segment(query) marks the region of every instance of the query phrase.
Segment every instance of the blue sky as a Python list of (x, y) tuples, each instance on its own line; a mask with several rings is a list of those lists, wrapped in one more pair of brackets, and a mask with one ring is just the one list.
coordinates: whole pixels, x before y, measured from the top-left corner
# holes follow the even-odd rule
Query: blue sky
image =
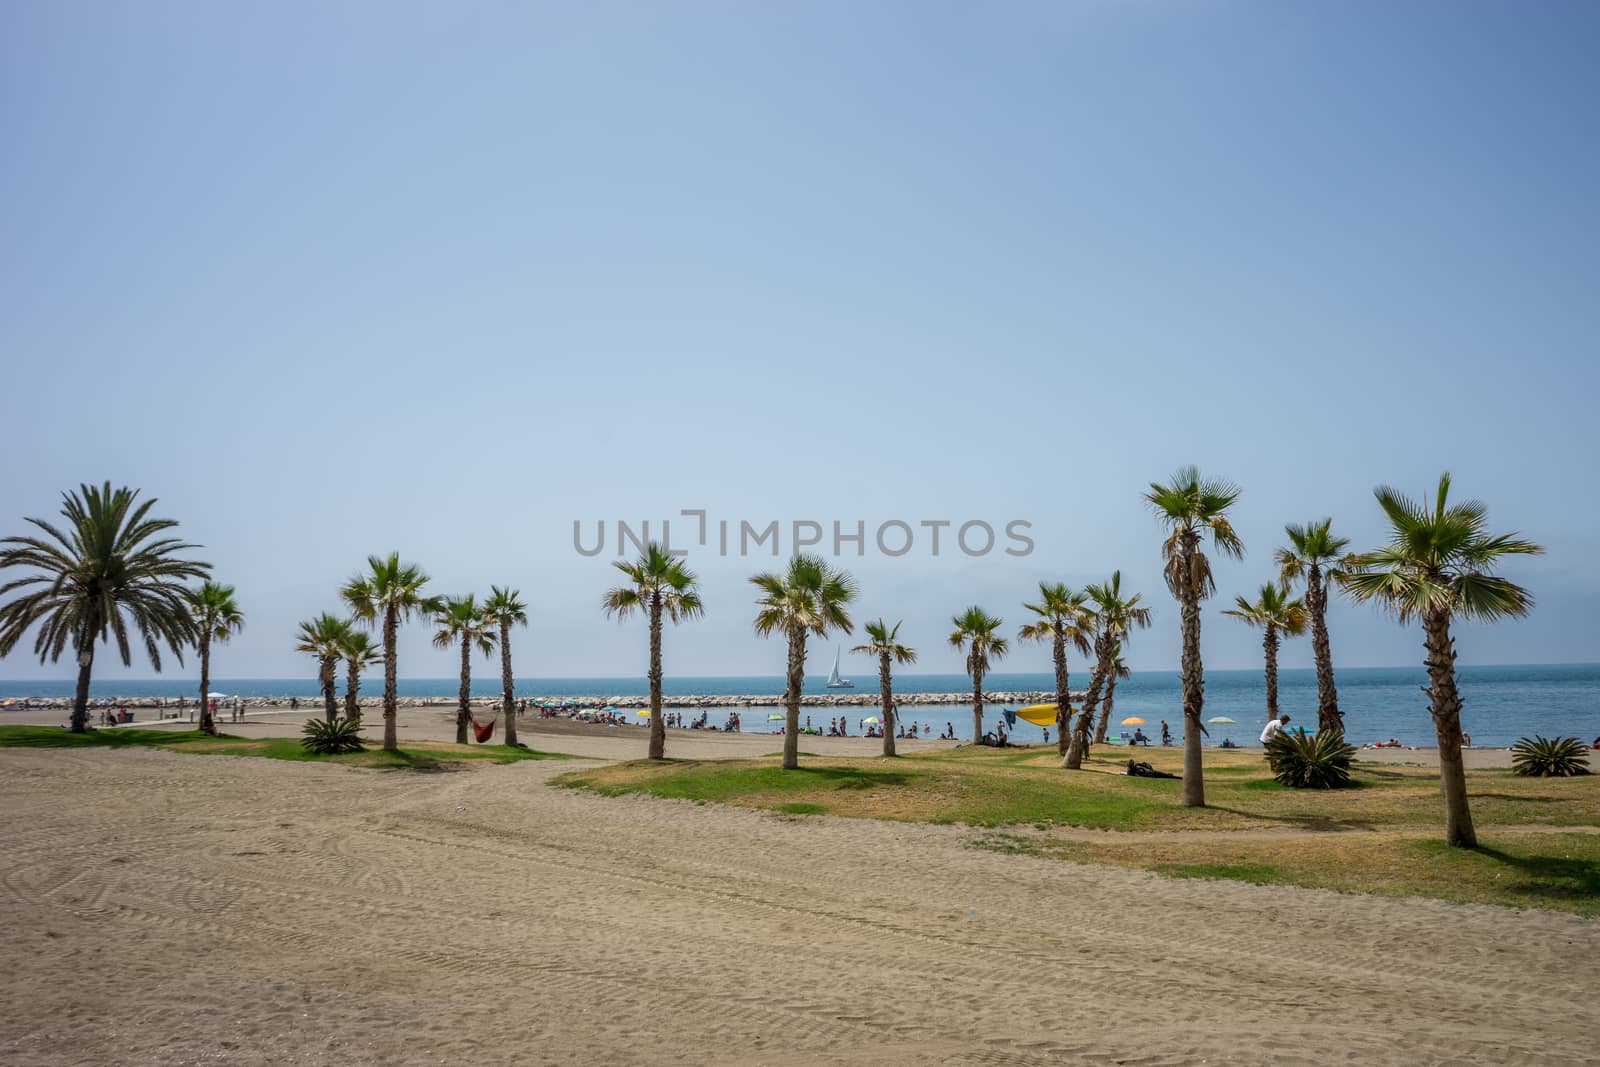
[[(1030, 520), (1032, 556), (850, 558), (863, 589), (860, 615), (902, 617), (928, 671), (960, 669), (944, 642), (951, 613), (975, 601), (1013, 622), (1039, 578), (1096, 581), (1116, 568), (1157, 607), (1157, 626), (1128, 649), (1136, 669), (1177, 665), (1177, 613), (1159, 580), (1159, 531), (1138, 498), (1146, 484), (1188, 461), (1240, 483), (1245, 561), (1223, 564), (1204, 634), (1208, 666), (1256, 667), (1258, 635), (1213, 612), (1267, 578), (1283, 523), (1329, 515), (1361, 547), (1382, 536), (1371, 487), (1386, 481), (1420, 494), (1448, 467), (1462, 494), (1487, 499), (1496, 528), (1521, 530), (1551, 550), (1509, 569), (1540, 601), (1530, 620), (1462, 633), (1465, 662), (1593, 661), (1600, 599), (1600, 517), (1591, 494), (1600, 243), (1595, 126), (1600, 9), (1587, 4), (1214, 2), (687, 4), (6, 5), (0, 12), (0, 340), (7, 380), (0, 533), (57, 510), (59, 491), (88, 479), (142, 486), (239, 589), (251, 627), (216, 663), (222, 677), (303, 675), (289, 636), (371, 552), (395, 549), (425, 565), (442, 593), (518, 585), (535, 607), (519, 674), (641, 674), (643, 627), (606, 622), (596, 608), (610, 568), (572, 551), (573, 520), (668, 518), (689, 507), (738, 521)], [(669, 672), (775, 675), (783, 650), (751, 635), (748, 574), (774, 561), (698, 555), (709, 615), (668, 636)], [(1347, 665), (1419, 663), (1421, 639), (1371, 611), (1338, 605), (1331, 616), (1336, 657)], [(454, 662), (414, 626), (403, 643), (402, 674), (448, 676)], [(17, 652), (0, 664), (0, 678), (67, 677)], [(1028, 648), (1006, 666), (1042, 671), (1047, 654)], [(1289, 643), (1285, 666), (1309, 664), (1306, 642)]]

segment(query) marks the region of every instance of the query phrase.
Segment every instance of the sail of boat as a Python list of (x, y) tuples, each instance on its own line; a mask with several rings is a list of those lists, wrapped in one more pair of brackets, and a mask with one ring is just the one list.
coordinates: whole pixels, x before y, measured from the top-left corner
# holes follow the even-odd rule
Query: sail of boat
[(826, 684), (828, 688), (853, 688), (853, 682), (840, 676), (840, 649), (836, 649), (835, 661)]

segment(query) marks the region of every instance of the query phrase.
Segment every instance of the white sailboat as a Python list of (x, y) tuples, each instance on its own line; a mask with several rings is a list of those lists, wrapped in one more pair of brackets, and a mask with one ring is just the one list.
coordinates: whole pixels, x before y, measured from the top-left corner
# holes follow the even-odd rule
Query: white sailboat
[(828, 688), (854, 688), (853, 682), (840, 676), (840, 649), (836, 649), (835, 661), (826, 684)]

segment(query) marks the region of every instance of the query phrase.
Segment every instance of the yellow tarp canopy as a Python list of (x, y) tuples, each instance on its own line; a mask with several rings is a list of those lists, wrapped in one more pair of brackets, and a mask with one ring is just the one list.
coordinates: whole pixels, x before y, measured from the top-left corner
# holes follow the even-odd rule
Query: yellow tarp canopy
[(1053, 703), (1034, 705), (1020, 709), (1016, 713), (1019, 718), (1041, 727), (1055, 725), (1057, 718), (1057, 705)]

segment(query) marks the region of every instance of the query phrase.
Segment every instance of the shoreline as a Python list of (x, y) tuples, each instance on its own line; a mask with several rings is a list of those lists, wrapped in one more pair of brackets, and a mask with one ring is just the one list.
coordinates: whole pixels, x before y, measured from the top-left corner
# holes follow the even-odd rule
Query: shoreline
[[(781, 706), (784, 698), (781, 694), (709, 694), (663, 695), (663, 707), (674, 709), (739, 708)], [(648, 705), (649, 695), (614, 695), (610, 696), (545, 694), (517, 697), (518, 701), (528, 700), (530, 713), (537, 704), (556, 704), (580, 710), (633, 709)], [(841, 693), (801, 693), (801, 707), (880, 707), (882, 695), (876, 690), (859, 689)], [(169, 708), (195, 705), (192, 695), (166, 697), (90, 697), (89, 707)], [(31, 697), (0, 694), (0, 713), (11, 710), (70, 710), (74, 702), (72, 697)], [(969, 692), (895, 694), (898, 706), (949, 706), (970, 705), (973, 695)], [(1055, 694), (1038, 691), (997, 691), (984, 693), (985, 704), (1024, 706), (1055, 701)], [(302, 709), (319, 703), (321, 696), (293, 696), (228, 694), (226, 700), (238, 699), (248, 707), (288, 707), (292, 700), (299, 700)], [(398, 697), (398, 708), (454, 707), (458, 702), (456, 695)], [(472, 696), (468, 702), (475, 707), (500, 706), (501, 696)], [(362, 695), (358, 702), (363, 709), (382, 707), (382, 696)], [(1087, 694), (1080, 691), (1068, 694), (1072, 703), (1081, 703)], [(337, 694), (342, 707), (344, 698), (342, 687)]]

